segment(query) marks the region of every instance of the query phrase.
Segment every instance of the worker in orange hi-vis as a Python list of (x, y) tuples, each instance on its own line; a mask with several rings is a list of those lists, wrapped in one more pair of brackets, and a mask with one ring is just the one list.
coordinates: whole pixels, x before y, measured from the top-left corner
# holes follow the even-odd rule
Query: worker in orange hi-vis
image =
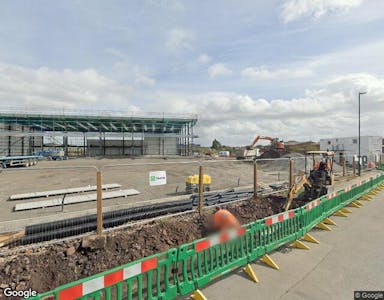
[(214, 230), (219, 231), (240, 227), (240, 224), (236, 217), (227, 210), (225, 209), (218, 209), (218, 210), (213, 216), (213, 226)]

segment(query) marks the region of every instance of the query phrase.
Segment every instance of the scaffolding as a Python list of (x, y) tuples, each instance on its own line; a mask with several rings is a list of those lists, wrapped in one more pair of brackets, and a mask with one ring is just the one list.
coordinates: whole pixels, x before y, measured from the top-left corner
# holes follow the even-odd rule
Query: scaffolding
[(136, 113), (102, 112), (75, 112), (71, 111), (42, 113), (31, 111), (27, 112), (8, 111), (0, 111), (0, 155), (29, 155), (49, 149), (62, 149), (66, 156), (128, 156), (151, 155), (156, 156), (177, 155), (188, 156), (192, 154), (192, 147), (195, 136), (193, 130), (197, 120), (197, 115), (173, 115), (148, 113), (140, 115)]

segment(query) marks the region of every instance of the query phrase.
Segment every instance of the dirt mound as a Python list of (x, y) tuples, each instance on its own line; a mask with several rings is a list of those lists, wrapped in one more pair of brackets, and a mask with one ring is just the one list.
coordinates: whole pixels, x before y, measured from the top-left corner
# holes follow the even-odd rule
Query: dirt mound
[[(0, 263), (0, 297), (2, 297), (2, 289), (9, 287), (13, 289), (20, 290), (31, 288), (41, 293), (52, 289), (60, 285), (86, 277), (130, 262), (195, 240), (209, 234), (209, 225), (210, 216), (215, 210), (208, 210), (204, 216), (195, 214), (172, 217), (143, 225), (139, 225), (126, 229), (110, 232), (100, 237), (94, 236), (72, 240), (32, 250), (10, 257), (4, 258)], [(247, 200), (236, 204), (228, 204), (225, 208), (232, 212), (239, 220), (243, 224), (280, 212), (283, 197), (274, 197)]]

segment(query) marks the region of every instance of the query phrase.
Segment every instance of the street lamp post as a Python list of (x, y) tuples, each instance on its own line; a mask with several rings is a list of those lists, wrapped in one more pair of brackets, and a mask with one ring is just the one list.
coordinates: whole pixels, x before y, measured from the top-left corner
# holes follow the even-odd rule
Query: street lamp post
[(361, 111), (360, 106), (360, 101), (361, 95), (366, 94), (366, 92), (359, 92), (358, 95), (358, 176), (361, 176), (361, 139), (360, 128), (361, 130), (360, 121), (360, 117), (361, 113), (359, 112)]

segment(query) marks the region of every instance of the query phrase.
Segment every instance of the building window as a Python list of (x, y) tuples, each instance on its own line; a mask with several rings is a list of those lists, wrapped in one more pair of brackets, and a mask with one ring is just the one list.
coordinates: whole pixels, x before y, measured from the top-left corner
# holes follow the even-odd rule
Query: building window
[(328, 141), (328, 145), (331, 145), (331, 141)]
[(354, 139), (352, 140), (353, 144), (357, 144), (357, 139)]

